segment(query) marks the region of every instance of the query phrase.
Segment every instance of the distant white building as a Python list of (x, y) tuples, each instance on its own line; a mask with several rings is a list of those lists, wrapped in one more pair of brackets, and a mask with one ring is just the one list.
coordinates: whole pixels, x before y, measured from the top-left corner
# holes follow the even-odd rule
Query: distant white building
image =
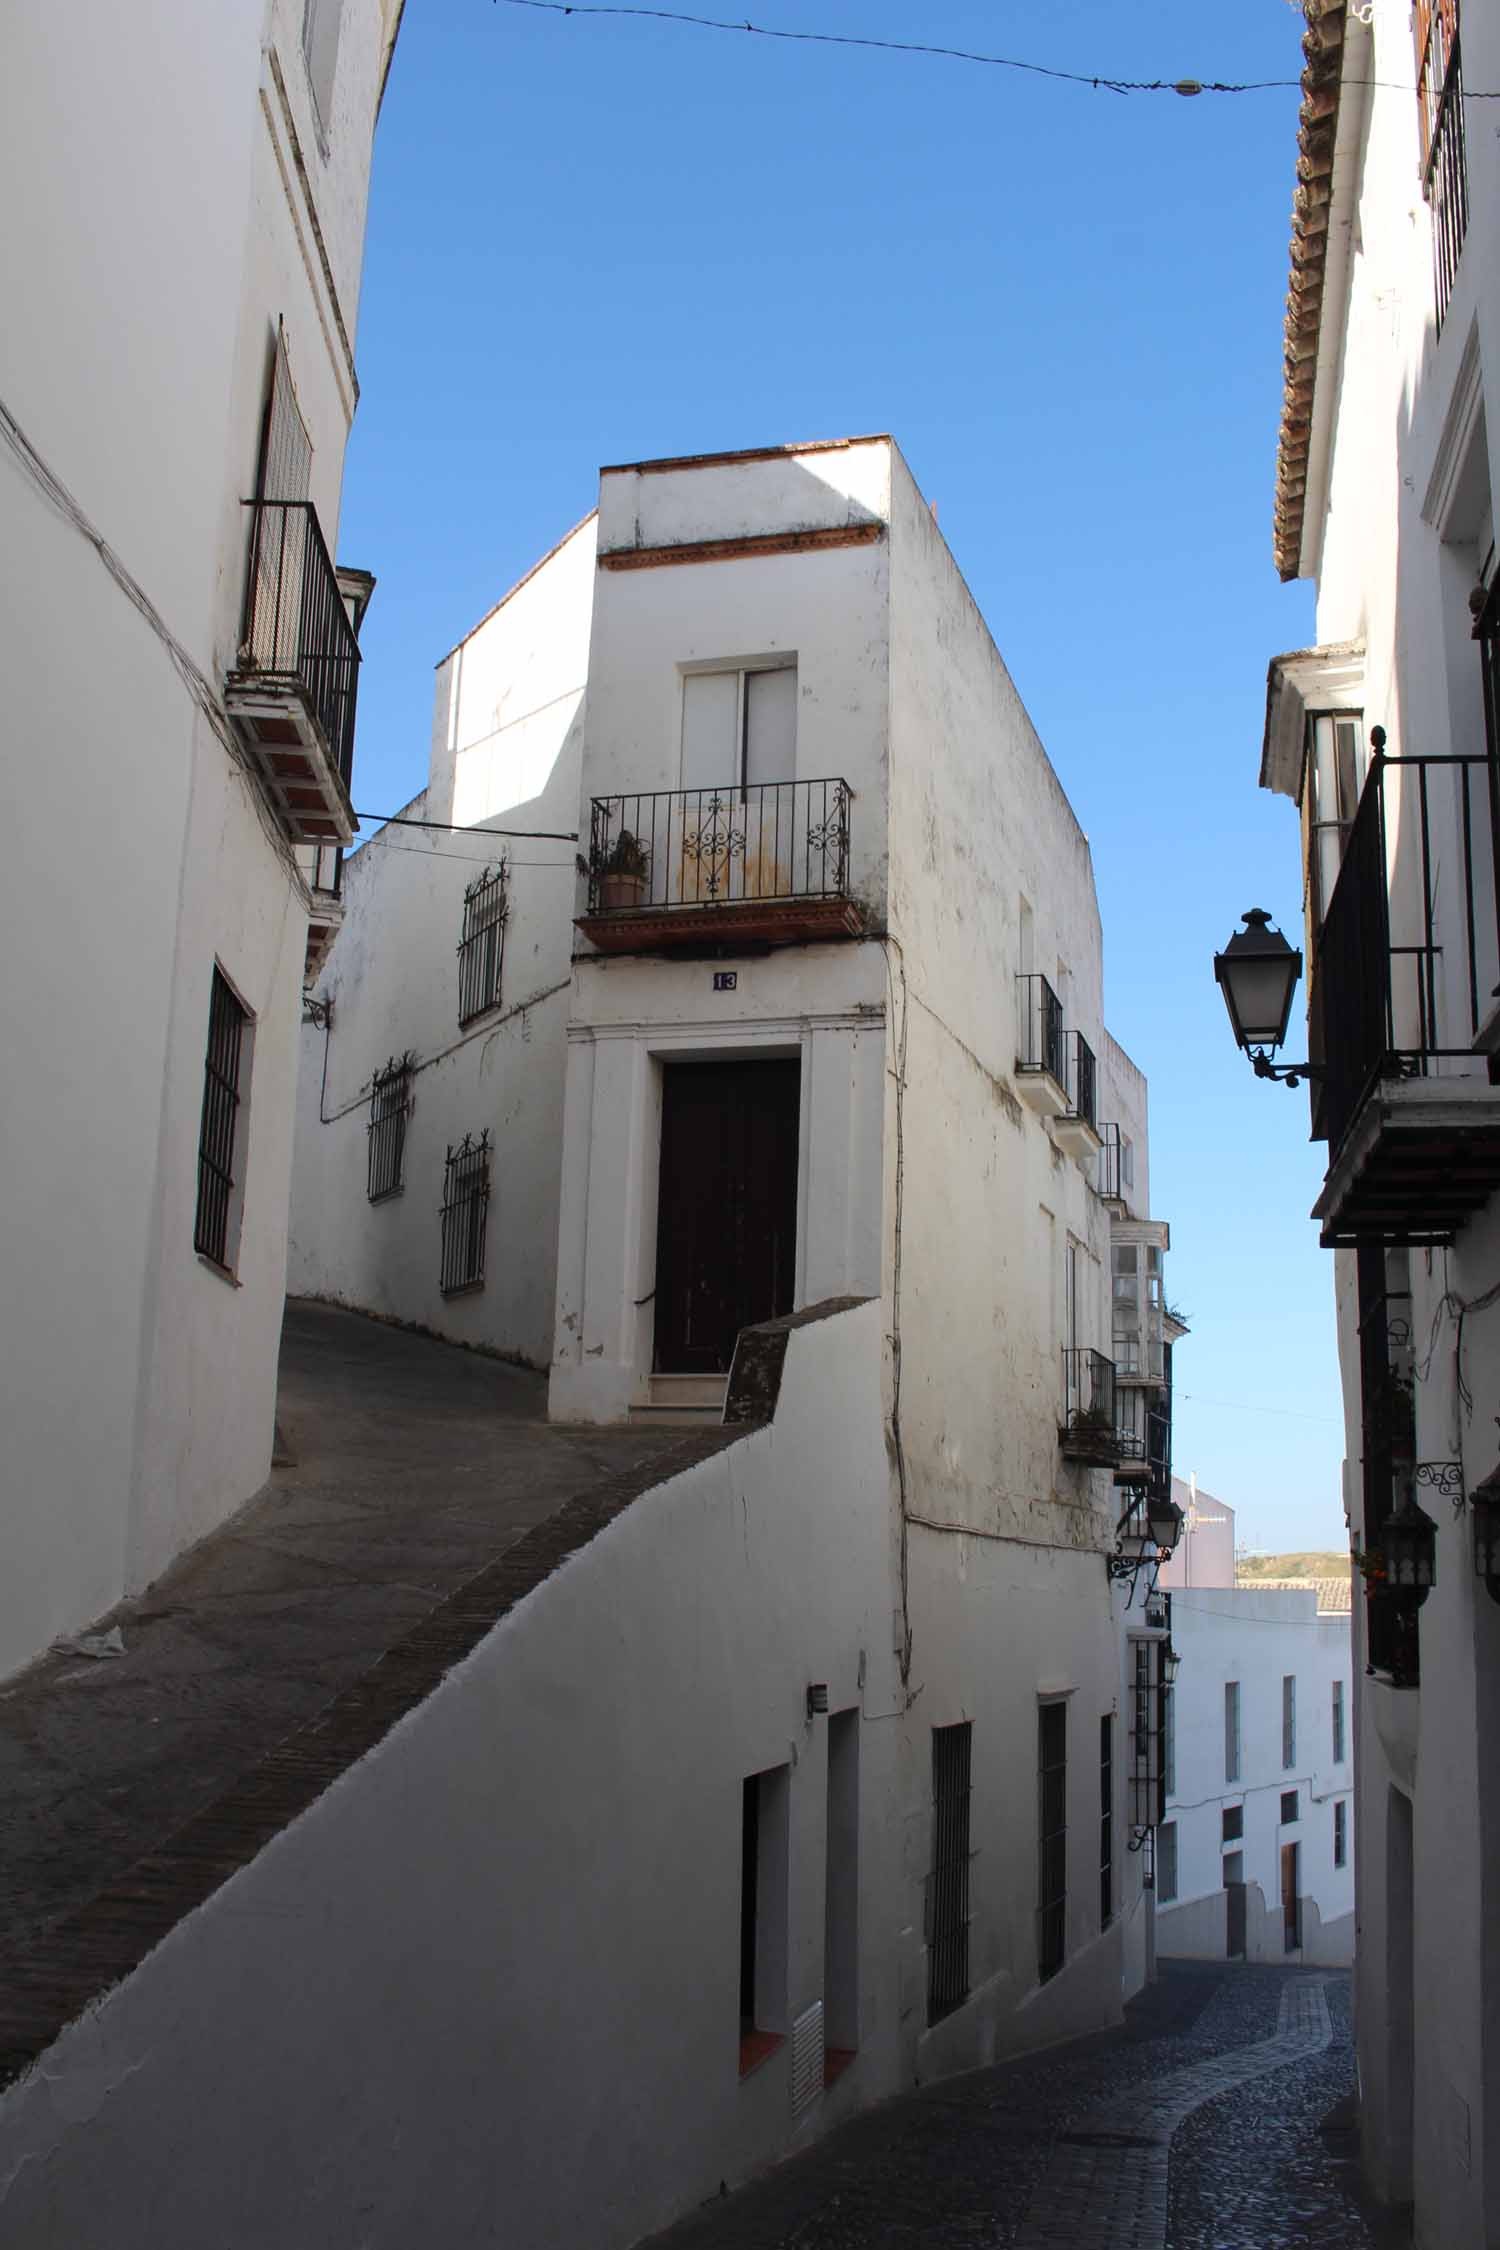
[(1172, 1497), (1183, 1513), (1182, 1533), (1178, 1545), (1160, 1571), (1160, 1588), (1170, 1592), (1197, 1587), (1233, 1587), (1236, 1582), (1236, 1550), (1235, 1511), (1226, 1503), (1198, 1487), (1196, 1477), (1172, 1477)]
[(0, 1675), (141, 1588), (263, 1481), (271, 1459), (303, 968), (335, 917), (337, 847), (352, 834), (349, 781), (358, 661), (355, 627), (371, 582), (333, 569), (345, 444), (359, 391), (353, 358), (373, 135), (402, 0), (146, 0), (142, 6), (9, 10), (0, 83), (0, 185), (12, 220), (0, 241), (5, 337), (0, 385), (0, 643), (11, 772), (0, 910), (3, 937), (0, 1264), (8, 1283), (1, 1336)]
[[(1141, 1548), (1146, 1499), (1170, 1528), (1170, 1321), (1162, 1287), (1167, 1228), (1150, 1213), (1145, 1080), (1103, 1029), (1101, 941), (1088, 847), (983, 622), (894, 443), (881, 437), (605, 469), (597, 508), (442, 663), (427, 789), (389, 830), (350, 859), (344, 924), (318, 982), (304, 1048), (290, 1285), (549, 1368), (552, 1417), (581, 1424), (770, 1414), (776, 1418), (659, 1510), (641, 1505), (589, 1564), (605, 1600), (615, 1564), (628, 1569), (608, 1629), (555, 1605), (550, 1665), (593, 1684), (585, 1725), (566, 1695), (512, 1704), (580, 1781), (570, 1807), (537, 1808), (532, 1849), (488, 1908), (541, 1931), (567, 1866), (608, 1867), (587, 2001), (592, 2022), (635, 2022), (671, 1960), (671, 2058), (633, 2043), (635, 2094), (674, 2129), (632, 2141), (608, 2044), (565, 2035), (567, 2007), (523, 2010), (513, 2134), (544, 2153), (559, 2100), (597, 2117), (592, 2160), (619, 2182), (607, 2238), (547, 2163), (514, 2165), (507, 2186), (517, 2237), (619, 2241), (897, 2087), (1114, 2020), (1152, 1958), (1142, 1839), (1160, 1813), (1163, 1625), (1106, 1566)], [(655, 1909), (663, 1834), (692, 1880)], [(572, 1967), (542, 1955), (541, 1987), (571, 1988)], [(630, 1819), (597, 1776), (632, 1775)], [(640, 1746), (671, 1743), (669, 1775)]]
[(1169, 1698), (1166, 1818), (1156, 1838), (1156, 1944), (1162, 1956), (1348, 1963), (1354, 1951), (1354, 1852), (1350, 1619), (1346, 1580), (1342, 1610), (1321, 1609), (1314, 1589), (1197, 1586), (1171, 1595), (1171, 1636), (1182, 1666)]

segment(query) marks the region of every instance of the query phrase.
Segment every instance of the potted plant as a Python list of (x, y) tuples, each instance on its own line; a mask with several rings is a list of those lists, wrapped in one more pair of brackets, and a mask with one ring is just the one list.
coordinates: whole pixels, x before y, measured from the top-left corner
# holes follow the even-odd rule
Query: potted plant
[(1120, 1448), (1115, 1426), (1111, 1418), (1099, 1408), (1091, 1407), (1074, 1410), (1063, 1434), (1063, 1450), (1069, 1457), (1103, 1465), (1110, 1465), (1118, 1459)]
[(597, 899), (599, 911), (607, 913), (640, 907), (649, 882), (650, 854), (633, 832), (623, 828), (599, 864), (597, 874)]

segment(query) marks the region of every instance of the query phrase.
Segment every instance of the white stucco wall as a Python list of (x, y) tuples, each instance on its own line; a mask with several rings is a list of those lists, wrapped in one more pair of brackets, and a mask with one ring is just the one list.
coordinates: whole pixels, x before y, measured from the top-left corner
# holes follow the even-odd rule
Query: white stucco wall
[[(267, 839), (252, 794), (191, 704), (162, 647), (77, 532), (45, 505), (6, 453), (0, 662), (12, 683), (11, 736), (29, 779), (13, 804), (1, 916), (11, 959), (29, 962), (2, 1002), (10, 1051), (31, 1063), (7, 1075), (3, 1122), (8, 1188), (0, 1256), (25, 1282), (1, 1350), (10, 1564), (0, 1581), (0, 1673), (143, 1583), (257, 1485), (269, 1460), (289, 1166), (303, 899), (286, 856)], [(143, 9), (31, 14), (13, 27), (0, 99), (0, 162), (11, 207), (39, 215), (0, 245), (0, 276), (11, 313), (3, 388), (10, 411), (210, 681), (220, 681), (238, 643), (246, 534), (242, 500), (252, 487), (269, 350), (281, 317), (313, 446), (313, 493), (331, 546), (354, 386), (346, 339), (353, 335), (374, 107), (394, 13), (388, 0), (346, 3), (327, 156), (309, 140), (309, 102), (294, 0), (246, 0), (214, 13), (151, 0)], [(241, 1255), (235, 1288), (197, 1262), (191, 1244), (209, 976), (217, 957), (256, 1019)], [(68, 836), (68, 912), (59, 918), (59, 837)], [(321, 224), (333, 289), (316, 249)]]
[[(1298, 1959), (1348, 1962), (1353, 1952), (1355, 1825), (1353, 1808), (1352, 1655), (1348, 1618), (1317, 1614), (1315, 1594), (1214, 1587), (1172, 1591), (1172, 1640), (1182, 1660), (1174, 1700), (1175, 1785), (1169, 1793), (1166, 1816), (1177, 1836), (1178, 1874), (1176, 1899), (1158, 1898), (1156, 1932), (1161, 1955), (1225, 1957), (1223, 1864), (1226, 1854), (1241, 1854), (1244, 1880), (1259, 1894), (1248, 1915), (1248, 1959), (1285, 1958), (1279, 1854), (1284, 1844), (1298, 1844), (1303, 1927)], [(1240, 1770), (1238, 1782), (1225, 1779), (1225, 1686), (1239, 1682)], [(1283, 1678), (1296, 1679), (1295, 1760), (1283, 1765)], [(1344, 1759), (1333, 1761), (1332, 1690), (1335, 1679), (1343, 1684)], [(1334, 1867), (1334, 1809), (1337, 1800), (1345, 1803), (1347, 1855), (1343, 1868)], [(1224, 1809), (1242, 1807), (1243, 1837), (1225, 1842), (1222, 1831)], [(1281, 1796), (1297, 1790), (1299, 1819), (1291, 1825), (1280, 1821)]]
[[(289, 1282), (292, 1292), (328, 1298), (546, 1367), (552, 1351), (575, 847), (567, 842), (389, 827), (345, 862), (345, 917), (314, 991), (333, 1006), (332, 1027), (303, 1027)], [(406, 817), (566, 834), (576, 828), (596, 532), (588, 518), (437, 667), (432, 777)], [(440, 1217), (446, 1148), (488, 1129), (494, 1142), (484, 1289), (445, 1299), (440, 1290)], [(499, 1007), (459, 1025), (457, 951), (466, 883), (504, 854), (510, 905)], [(371, 1205), (366, 1195), (370, 1075), (408, 1051), (416, 1060), (400, 1194)]]

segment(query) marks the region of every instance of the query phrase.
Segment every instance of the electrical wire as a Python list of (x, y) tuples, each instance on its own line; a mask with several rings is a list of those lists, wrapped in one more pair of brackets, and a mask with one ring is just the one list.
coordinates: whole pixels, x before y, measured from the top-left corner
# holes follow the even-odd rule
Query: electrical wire
[(492, 827), (487, 824), (462, 824), (413, 818), (407, 815), (375, 815), (358, 813), (354, 816), (361, 827), (368, 826), (375, 828), (394, 826), (449, 833), (529, 840), (551, 840), (578, 843), (579, 831), (541, 831)]
[[(880, 38), (870, 35), (773, 27), (742, 19), (724, 19), (666, 8), (623, 4), (623, 0), (498, 0), (498, 4), (568, 17), (612, 17), (660, 22), (785, 42), (863, 49), (903, 56), (938, 59), (1032, 75), (1060, 83), (1123, 95), (1173, 93), (1188, 99), (1203, 94), (1238, 95), (1270, 91), (1300, 91), (1300, 76), (1246, 81), (1204, 81), (1194, 78), (1134, 80), (1099, 72), (1078, 71), (1018, 58), (922, 41)], [(1350, 78), (1343, 79), (1344, 85), (1412, 94), (1413, 88), (1400, 82)], [(1463, 88), (1465, 100), (1500, 100), (1500, 91)]]

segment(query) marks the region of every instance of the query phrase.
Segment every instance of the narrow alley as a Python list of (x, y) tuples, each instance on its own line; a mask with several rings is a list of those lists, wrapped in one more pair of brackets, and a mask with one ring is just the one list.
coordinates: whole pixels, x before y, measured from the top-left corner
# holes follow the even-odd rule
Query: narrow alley
[(1358, 2190), (1353, 2113), (1354, 2070), (1345, 1972), (1172, 1961), (1128, 2008), (1125, 2025), (1048, 2052), (938, 2083), (861, 2115), (743, 2191), (715, 2200), (641, 2250), (1315, 2250), (1402, 2250), (1411, 2238), (1401, 2219), (1373, 2212)]

